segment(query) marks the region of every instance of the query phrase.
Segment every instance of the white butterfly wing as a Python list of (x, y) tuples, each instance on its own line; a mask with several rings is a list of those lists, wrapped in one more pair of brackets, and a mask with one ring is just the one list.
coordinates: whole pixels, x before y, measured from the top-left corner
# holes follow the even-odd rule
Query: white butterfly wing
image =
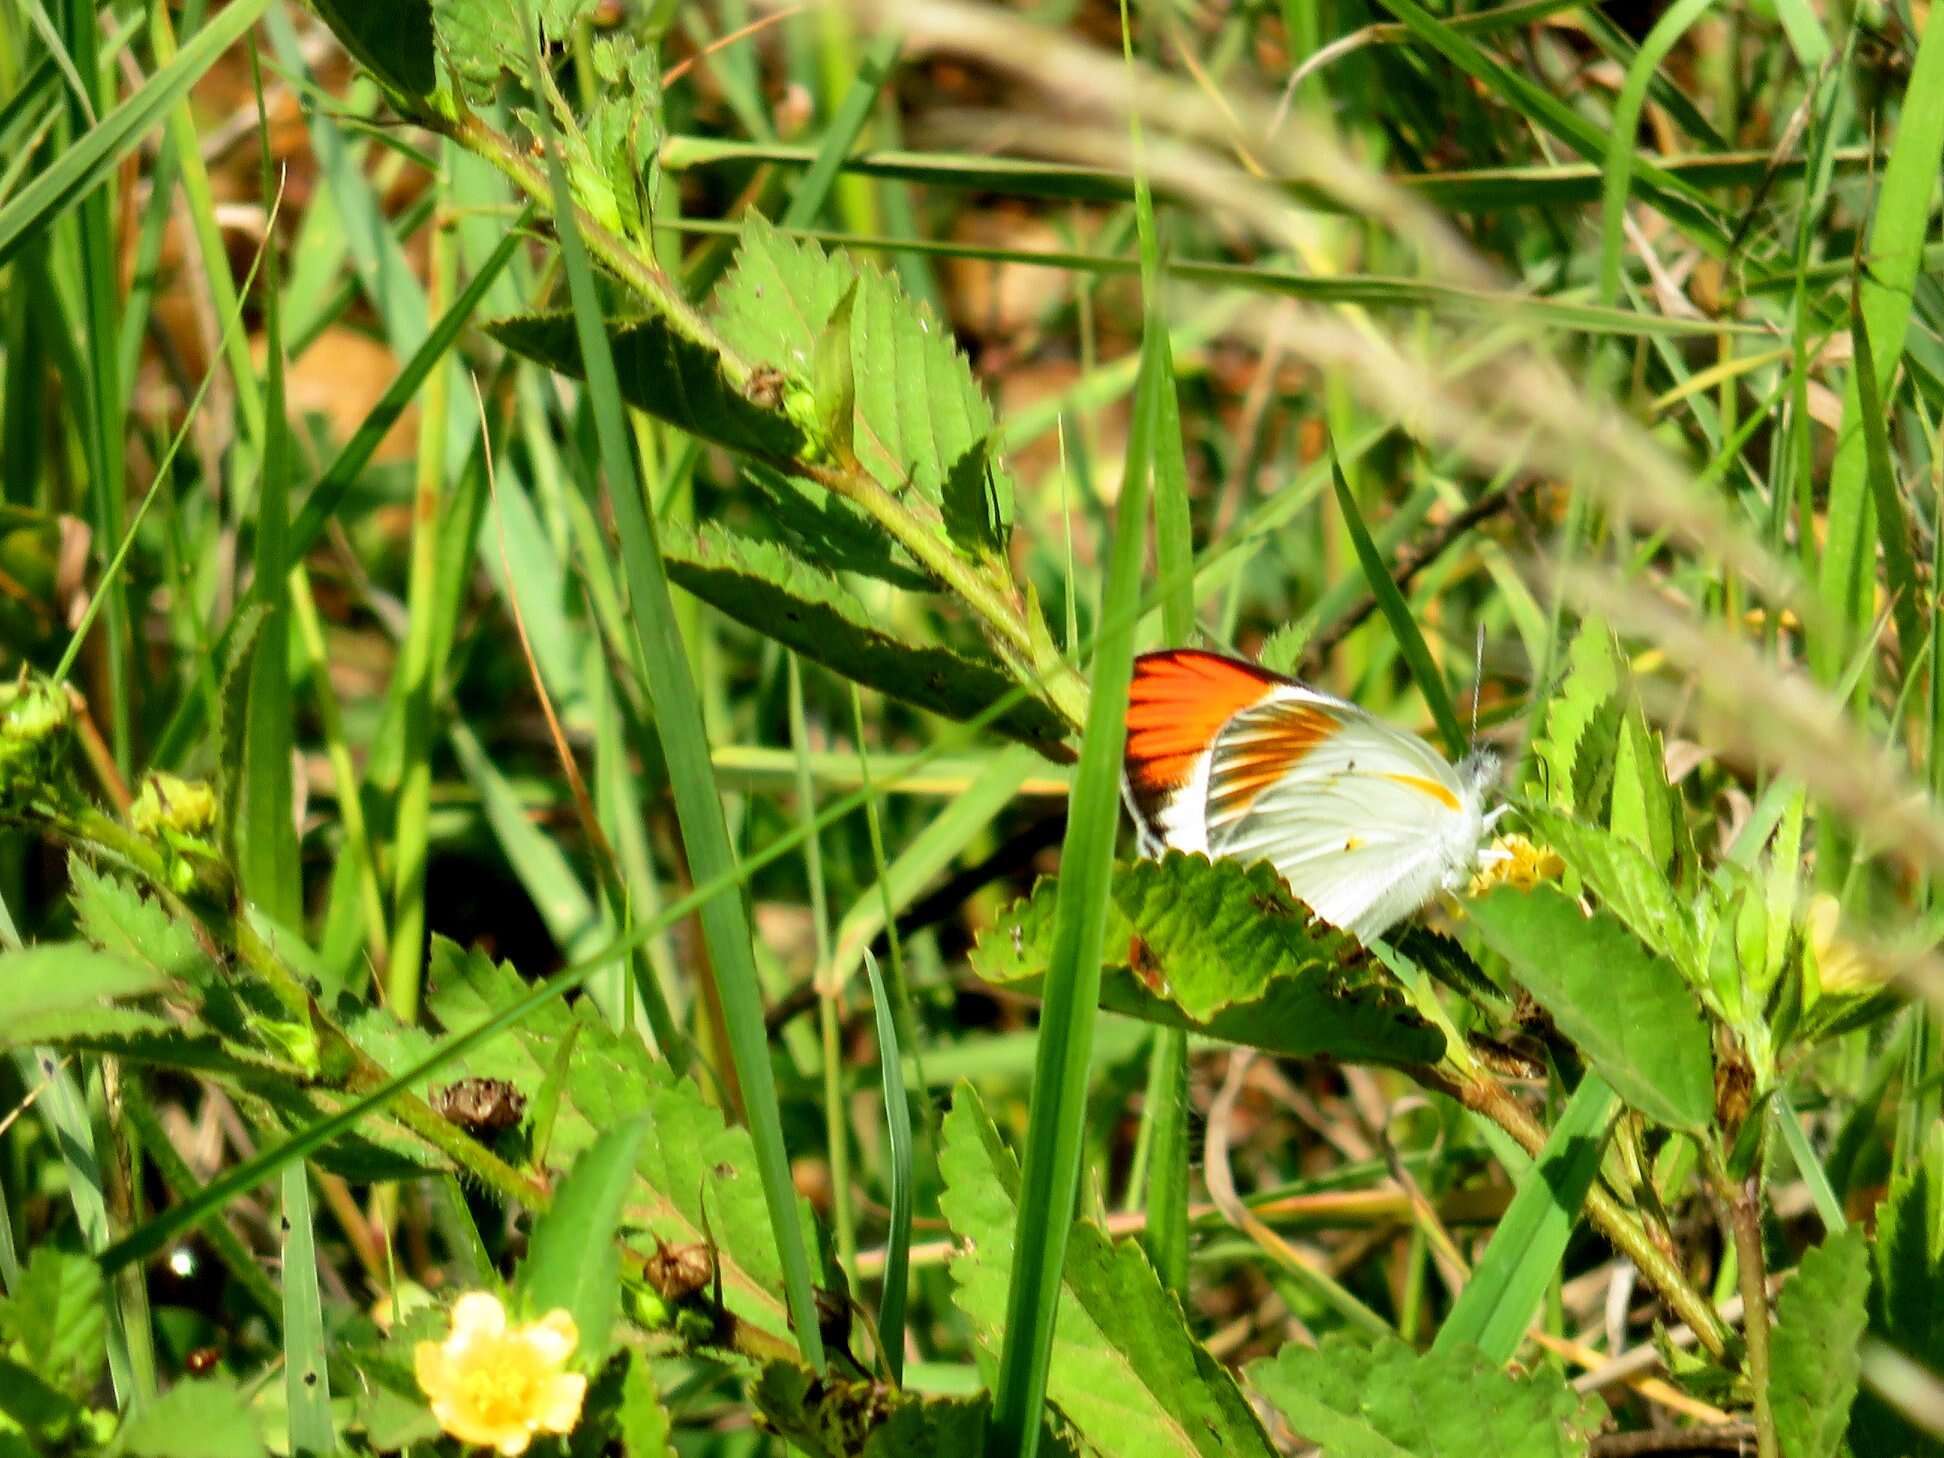
[(1211, 749), (1205, 812), (1209, 853), (1272, 862), (1297, 896), (1323, 919), (1369, 941), (1415, 911), (1472, 859), (1481, 833), (1478, 793), (1424, 740), (1378, 721), (1354, 706), (1293, 685), (1261, 706), (1236, 716)]

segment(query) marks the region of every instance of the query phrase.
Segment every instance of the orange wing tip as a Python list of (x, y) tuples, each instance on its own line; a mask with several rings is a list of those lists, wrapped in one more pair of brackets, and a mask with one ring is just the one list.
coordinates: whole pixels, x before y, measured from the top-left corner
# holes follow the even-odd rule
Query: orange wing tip
[(1137, 656), (1129, 692), (1125, 765), (1130, 782), (1143, 799), (1161, 796), (1191, 779), (1196, 758), (1207, 750), (1235, 715), (1261, 702), (1282, 680), (1254, 665), (1205, 650), (1174, 649)]

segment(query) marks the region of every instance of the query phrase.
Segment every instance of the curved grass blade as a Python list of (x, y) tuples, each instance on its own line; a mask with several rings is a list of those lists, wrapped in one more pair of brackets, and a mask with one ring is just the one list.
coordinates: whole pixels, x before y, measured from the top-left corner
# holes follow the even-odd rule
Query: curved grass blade
[[(623, 408), (590, 263), (579, 229), (558, 142), (544, 106), (538, 109), (564, 267), (587, 375), (587, 390), (629, 587), (635, 632), (651, 690), (683, 840), (695, 880), (712, 881), (735, 874), (735, 859), (715, 782), (707, 733), (642, 481), (630, 452)], [(808, 1257), (796, 1211), (748, 919), (740, 896), (718, 896), (703, 905), (700, 917), (719, 992), (735, 1069), (741, 1085), (770, 1217), (784, 1269), (787, 1300), (802, 1355), (815, 1372), (823, 1372), (824, 1355)], [(524, 4), (520, 11), (535, 75), (542, 69), (533, 10)]]
[(1469, 737), (1454, 708), (1442, 678), (1433, 661), (1406, 602), (1377, 551), (1333, 453), (1331, 467), (1336, 496), (1372, 594), (1390, 626), (1400, 650), (1444, 738), (1448, 752), (1454, 760), (1466, 752)]
[(866, 948), (864, 960), (871, 987), (889, 1133), (891, 1213), (879, 1319), (880, 1340), (893, 1383), (902, 1385), (909, 1254), (912, 1219), (913, 1142), (910, 1112), (903, 1078), (902, 1061), (892, 1010), (874, 957)]

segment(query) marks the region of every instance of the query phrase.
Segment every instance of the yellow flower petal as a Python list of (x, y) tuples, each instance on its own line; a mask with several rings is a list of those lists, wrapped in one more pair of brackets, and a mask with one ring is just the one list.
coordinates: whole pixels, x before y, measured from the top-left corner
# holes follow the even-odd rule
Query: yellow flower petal
[(587, 1379), (580, 1374), (564, 1373), (553, 1378), (536, 1418), (536, 1425), (543, 1431), (563, 1434), (571, 1431), (578, 1420), (586, 1392)]
[(499, 1337), (506, 1329), (506, 1313), (500, 1301), (491, 1292), (473, 1291), (461, 1296), (454, 1306), (452, 1314), (452, 1339), (476, 1340), (482, 1337)]
[(579, 1339), (569, 1313), (560, 1309), (535, 1322), (512, 1328), (500, 1301), (488, 1292), (470, 1292), (453, 1304), (451, 1332), (443, 1343), (421, 1342), (414, 1350), (415, 1373), (442, 1430), (467, 1444), (496, 1449), (510, 1458), (525, 1451), (536, 1431), (567, 1433), (577, 1423), (586, 1390), (586, 1377), (563, 1370)]
[(555, 1366), (563, 1365), (578, 1344), (577, 1326), (569, 1313), (563, 1309), (555, 1309), (537, 1322), (522, 1329), (520, 1334), (543, 1360)]

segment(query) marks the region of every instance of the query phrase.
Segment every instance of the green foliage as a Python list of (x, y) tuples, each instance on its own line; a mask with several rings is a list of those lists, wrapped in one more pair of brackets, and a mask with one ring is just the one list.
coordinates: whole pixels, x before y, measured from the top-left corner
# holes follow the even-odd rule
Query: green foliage
[(988, 711), (1010, 695), (1016, 700), (993, 718), (994, 728), (1027, 742), (1050, 746), (1064, 735), (1062, 723), (1037, 699), (1020, 698), (998, 664), (941, 646), (916, 643), (891, 633), (839, 579), (803, 560), (779, 543), (755, 540), (708, 523), (692, 534), (669, 529), (664, 542), (670, 579), (722, 611), (857, 682), (952, 719), (967, 720)]
[[(1075, 1224), (1069, 1237), (1047, 1392), (1049, 1400), (1092, 1448), (1116, 1458), (1154, 1458), (1174, 1454), (1267, 1458), (1273, 1451), (1234, 1380), (1189, 1333), (1177, 1300), (1163, 1289), (1137, 1242), (1113, 1242), (1098, 1227), (1084, 1220)], [(939, 1203), (962, 1247), (951, 1265), (957, 1304), (973, 1326), (978, 1349), (987, 1357), (995, 1351), (1005, 1320), (1007, 1284), (1013, 1261), (1019, 1168), (970, 1085), (961, 1085), (946, 1118), (941, 1167), (947, 1188)]]
[(91, 1390), (103, 1364), (106, 1322), (105, 1287), (98, 1266), (89, 1256), (43, 1241), (33, 1248), (12, 1293), (0, 1301), (0, 1337), (4, 1337), (6, 1358), (57, 1391), (75, 1393)]
[(1571, 900), (1548, 886), (1526, 892), (1502, 887), (1471, 903), (1469, 913), (1493, 947), (1508, 958), (1519, 980), (1625, 1101), (1648, 1116), (1675, 1129), (1702, 1130), (1710, 1124), (1715, 1109), (1711, 1036), (1688, 986), (1672, 965), (1648, 952), (1614, 916), (1602, 910), (1586, 917)]
[[(924, 305), (912, 302), (895, 279), (816, 245), (787, 238), (754, 212), (744, 224), (735, 265), (715, 294), (715, 324), (728, 346), (754, 365), (780, 371), (784, 379), (810, 387), (819, 347), (844, 300), (851, 300), (847, 324), (854, 403), (853, 443), (856, 457), (883, 488), (897, 493), (914, 486), (933, 506), (942, 507), (947, 483), (966, 455), (988, 449), (995, 430), (991, 409), (949, 331)], [(1013, 483), (996, 462), (987, 462), (997, 536), (1002, 542), (1012, 516)]]
[(167, 985), (161, 976), (102, 953), (81, 942), (42, 945), (0, 955), (0, 1044), (16, 1046), (37, 1041), (58, 1041), (80, 1027), (94, 1026), (89, 1019), (107, 1003), (151, 994)]
[(1867, 1247), (1860, 1230), (1852, 1228), (1806, 1253), (1777, 1303), (1777, 1322), (1772, 1338), (1771, 1398), (1785, 1458), (1835, 1458), (1841, 1450), (1860, 1371), (1859, 1346), (1866, 1324), (1865, 1298), (1870, 1282)]
[[(609, 322), (607, 331), (621, 395), (630, 404), (706, 439), (758, 457), (787, 461), (803, 453), (809, 440), (802, 428), (771, 405), (756, 401), (726, 373), (721, 356), (676, 330), (661, 314)], [(487, 328), (501, 344), (562, 374), (578, 378), (585, 374), (569, 310), (496, 319)]]
[(1370, 1349), (1344, 1336), (1330, 1336), (1315, 1350), (1289, 1344), (1275, 1357), (1250, 1364), (1249, 1381), (1282, 1411), (1298, 1434), (1321, 1447), (1330, 1458), (1578, 1458), (1607, 1415), (1598, 1397), (1575, 1393), (1552, 1368), (1543, 1366), (1526, 1378), (1515, 1378), (1473, 1349), (1460, 1348), (1421, 1354), (1394, 1340)]
[[(647, 1254), (659, 1243), (712, 1246), (727, 1309), (759, 1328), (787, 1337), (789, 1329), (781, 1297), (782, 1271), (747, 1131), (726, 1124), (691, 1081), (676, 1078), (633, 1037), (615, 1033), (584, 1000), (572, 1008), (551, 1004), (472, 1054), (453, 1074), (507, 1079), (523, 1091), (538, 1091), (550, 1077), (558, 1048), (570, 1047), (547, 1154), (550, 1168), (568, 1171), (609, 1132), (642, 1117), (648, 1125), (633, 1159), (635, 1180), (622, 1199), (629, 1239)], [(473, 1026), (528, 991), (512, 967), (435, 939), (431, 960), (428, 1012), (448, 1030)], [(368, 1019), (358, 1029), (371, 1052), (392, 1068), (423, 1043)], [(806, 1242), (815, 1247), (805, 1211)]]
[(264, 1458), (267, 1450), (256, 1421), (234, 1381), (214, 1375), (206, 1380), (180, 1382), (122, 1425), (108, 1451), (126, 1458)]
[[(1351, 1060), (1393, 1063), (1434, 1062), (1444, 1044), (1440, 1033), (1417, 1016), (1347, 935), (1314, 920), (1265, 862), (1252, 865), (1169, 852), (1161, 861), (1141, 860), (1116, 866), (1105, 945), (1107, 962), (1101, 1005), (1112, 1010), (1292, 1056), (1326, 1053)], [(1050, 953), (1056, 885), (1049, 877), (982, 935), (972, 957), (975, 970), (996, 984), (1026, 983), (1045, 974)]]
[(1596, 1073), (1585, 1074), (1538, 1156), (1519, 1177), (1514, 1197), (1439, 1331), (1432, 1350), (1446, 1352), (1470, 1348), (1494, 1362), (1509, 1362), (1518, 1351), (1557, 1272), (1591, 1184), (1598, 1174), (1609, 1128), (1619, 1106), (1614, 1092)]
[[(1944, 1325), (1936, 1317), (1944, 1307), (1944, 1131), (1933, 1125), (1925, 1139), (1921, 1157), (1891, 1187), (1877, 1211), (1875, 1240), (1870, 1253), (1871, 1277), (1868, 1304), (1868, 1333), (1933, 1372), (1944, 1371)], [(1937, 1458), (1944, 1453), (1944, 1439), (1923, 1430), (1874, 1391), (1867, 1388), (1857, 1395), (1849, 1429), (1850, 1449), (1857, 1454), (1897, 1454), (1909, 1458)]]
[(649, 1132), (645, 1116), (637, 1115), (609, 1128), (577, 1158), (546, 1211), (535, 1223), (518, 1290), (531, 1317), (564, 1308), (573, 1318), (581, 1340), (576, 1359), (598, 1362), (607, 1356), (610, 1334), (620, 1303), (620, 1260), (615, 1238), (633, 1182), (640, 1149)]

